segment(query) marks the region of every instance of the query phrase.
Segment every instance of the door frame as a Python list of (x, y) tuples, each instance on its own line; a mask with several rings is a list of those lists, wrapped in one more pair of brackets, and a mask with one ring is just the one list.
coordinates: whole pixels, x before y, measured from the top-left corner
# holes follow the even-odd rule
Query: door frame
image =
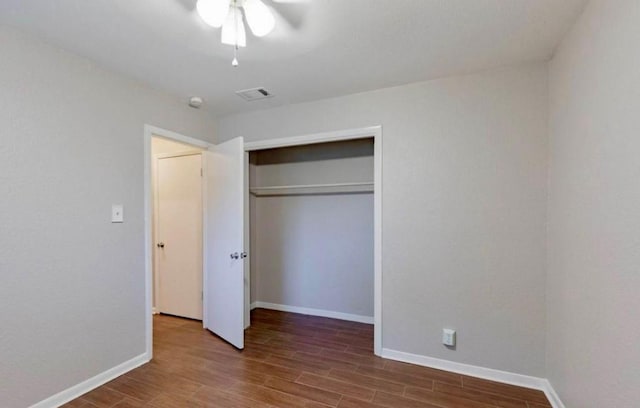
[[(374, 138), (374, 353), (379, 356), (382, 354), (382, 241), (383, 234), (382, 229), (382, 191), (383, 186), (382, 179), (382, 125), (375, 126), (312, 134), (290, 137), (263, 140), (252, 142), (245, 142), (245, 194), (249, 195), (247, 178), (249, 173), (249, 152), (259, 150), (340, 141), (370, 138)], [(245, 266), (245, 279), (250, 282), (250, 268), (249, 257)], [(248, 201), (245, 205), (245, 229), (249, 222)], [(245, 295), (245, 316), (250, 307), (250, 297)], [(251, 250), (247, 246), (247, 253)], [(248, 245), (248, 240), (244, 245)]]
[[(195, 150), (187, 150), (175, 153), (152, 154), (152, 181), (156, 184), (152, 186), (152, 218), (152, 242), (156, 243), (160, 241), (158, 234), (159, 214), (157, 210), (160, 206), (159, 195), (159, 179), (158, 174), (159, 160), (163, 159), (199, 155), (201, 158), (201, 166), (203, 166), (202, 150), (193, 149)], [(153, 289), (152, 300), (152, 314), (156, 314), (160, 313), (161, 294), (160, 293), (160, 275), (157, 269), (159, 262), (159, 253), (156, 248), (152, 243), (151, 249), (153, 253), (152, 256), (153, 260), (152, 267)], [(201, 192), (203, 199), (201, 205), (204, 204), (204, 186), (201, 180)], [(204, 209), (202, 209), (201, 220), (203, 220), (204, 214)], [(204, 229), (204, 222), (201, 221), (202, 227)], [(202, 273), (204, 273), (204, 264)], [(201, 290), (204, 292), (204, 288)]]
[[(153, 258), (152, 216), (153, 212), (152, 181), (152, 137), (159, 137), (187, 144), (207, 150), (214, 144), (205, 141), (187, 136), (165, 129), (146, 124), (144, 126), (144, 166), (144, 236), (145, 290), (145, 328), (146, 358), (151, 361), (153, 354), (153, 276), (152, 272)], [(206, 298), (206, 291), (204, 291), (204, 285), (206, 281), (204, 268), (203, 264), (203, 288), (204, 294), (203, 305)], [(203, 195), (207, 191), (203, 189)]]

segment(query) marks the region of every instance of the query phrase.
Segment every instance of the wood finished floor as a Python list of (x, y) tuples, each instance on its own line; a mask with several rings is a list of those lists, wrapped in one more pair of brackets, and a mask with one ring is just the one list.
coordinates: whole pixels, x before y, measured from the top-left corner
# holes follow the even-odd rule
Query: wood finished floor
[(252, 311), (252, 327), (246, 331), (244, 351), (240, 352), (203, 329), (200, 322), (166, 316), (154, 316), (154, 360), (65, 405), (66, 408), (136, 408), (213, 407), (254, 408), (270, 407), (341, 408), (542, 408), (551, 406), (542, 392), (383, 359), (373, 355), (373, 329), (371, 325), (260, 309)]

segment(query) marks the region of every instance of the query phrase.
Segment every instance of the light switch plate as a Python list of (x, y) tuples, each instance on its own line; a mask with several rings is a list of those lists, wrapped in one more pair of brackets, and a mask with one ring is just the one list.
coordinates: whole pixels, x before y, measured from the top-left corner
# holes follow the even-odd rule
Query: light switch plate
[(111, 220), (112, 218), (112, 223), (122, 223), (124, 222), (123, 209), (123, 205), (119, 204), (113, 204), (112, 207), (112, 215)]
[(456, 331), (452, 329), (443, 329), (442, 342), (445, 346), (451, 347), (455, 347), (456, 343)]

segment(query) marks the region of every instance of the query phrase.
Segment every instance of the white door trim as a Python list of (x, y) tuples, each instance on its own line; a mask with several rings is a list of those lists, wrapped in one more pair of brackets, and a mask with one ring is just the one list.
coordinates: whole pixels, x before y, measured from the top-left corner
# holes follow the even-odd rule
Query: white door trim
[(202, 155), (202, 150), (187, 150), (185, 151), (170, 153), (155, 154), (152, 156), (156, 159), (160, 159), (171, 158), (188, 156), (197, 155)]
[[(368, 138), (374, 137), (374, 350), (375, 354), (380, 356), (383, 350), (382, 341), (382, 239), (383, 235), (382, 226), (382, 125), (367, 127), (283, 138), (271, 139), (254, 142), (245, 142), (245, 152), (274, 148), (303, 145)], [(249, 223), (248, 214), (245, 212), (245, 224)], [(248, 175), (248, 160), (245, 160), (246, 166), (245, 171)], [(245, 307), (250, 308), (248, 296)]]
[(146, 356), (149, 361), (152, 357), (153, 349), (153, 338), (152, 334), (153, 326), (153, 289), (152, 258), (153, 254), (152, 247), (152, 209), (153, 205), (152, 200), (151, 178), (152, 172), (152, 137), (156, 136), (188, 144), (205, 149), (208, 149), (212, 144), (199, 139), (192, 138), (175, 132), (146, 124), (144, 126), (144, 221), (145, 285), (145, 324)]
[(379, 137), (382, 135), (382, 126), (375, 126), (353, 129), (342, 130), (282, 138), (264, 140), (252, 142), (245, 142), (245, 151), (250, 151), (284, 147), (291, 146), (295, 146), (336, 141), (342, 141), (374, 137), (377, 142)]

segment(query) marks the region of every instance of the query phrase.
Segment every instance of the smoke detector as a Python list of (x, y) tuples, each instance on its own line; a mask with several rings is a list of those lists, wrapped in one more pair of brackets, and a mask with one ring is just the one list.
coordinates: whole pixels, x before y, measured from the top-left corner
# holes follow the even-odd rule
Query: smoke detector
[(204, 101), (203, 100), (201, 97), (194, 96), (189, 99), (189, 106), (196, 109), (199, 109), (202, 105)]
[(262, 99), (268, 98), (274, 96), (268, 91), (262, 87), (257, 87), (259, 88), (254, 88), (237, 91), (235, 93), (243, 99), (249, 102)]

